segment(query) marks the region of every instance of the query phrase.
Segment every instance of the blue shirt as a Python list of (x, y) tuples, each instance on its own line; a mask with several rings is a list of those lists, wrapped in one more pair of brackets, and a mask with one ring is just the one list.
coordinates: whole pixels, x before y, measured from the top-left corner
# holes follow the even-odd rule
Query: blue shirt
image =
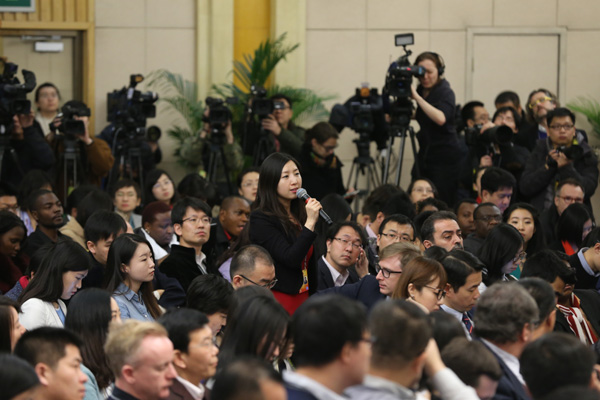
[(140, 294), (133, 292), (128, 286), (123, 283), (121, 283), (113, 293), (113, 297), (119, 306), (121, 313), (121, 318), (125, 320), (130, 318), (142, 321), (154, 321), (154, 319), (151, 315), (146, 307)]

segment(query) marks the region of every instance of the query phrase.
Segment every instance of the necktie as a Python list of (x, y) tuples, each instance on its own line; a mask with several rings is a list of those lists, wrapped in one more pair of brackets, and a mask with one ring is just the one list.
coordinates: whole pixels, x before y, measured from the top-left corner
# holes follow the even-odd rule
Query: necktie
[(463, 316), (462, 321), (464, 324), (466, 328), (470, 335), (472, 333), (473, 327), (472, 323), (470, 319), (466, 313), (463, 313)]

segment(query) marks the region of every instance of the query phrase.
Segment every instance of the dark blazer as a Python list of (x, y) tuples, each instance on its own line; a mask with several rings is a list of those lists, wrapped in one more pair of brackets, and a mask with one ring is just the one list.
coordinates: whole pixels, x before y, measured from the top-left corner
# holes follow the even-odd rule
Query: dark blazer
[[(319, 257), (317, 262), (318, 274), (318, 284), (317, 289), (318, 291), (334, 287), (334, 283), (333, 278), (330, 271), (322, 257)], [(349, 275), (344, 285), (355, 283), (359, 281), (360, 279), (354, 268), (348, 268)]]
[(195, 251), (193, 248), (189, 248), (178, 245), (172, 245), (170, 254), (160, 265), (159, 270), (169, 277), (177, 279), (185, 292), (186, 292), (193, 279), (203, 274), (196, 263), (195, 255)]
[(187, 389), (175, 378), (171, 387), (170, 388), (170, 394), (167, 400), (194, 400), (193, 396), (189, 393)]
[[(594, 290), (585, 289), (581, 290), (578, 289), (573, 292), (580, 300), (581, 308), (587, 319), (596, 333), (600, 335), (600, 294)], [(557, 309), (556, 316), (555, 331), (564, 332), (571, 334), (574, 334), (569, 327), (568, 322), (564, 315)]]
[(166, 309), (174, 308), (184, 306), (186, 302), (186, 293), (177, 279), (168, 276), (159, 270), (155, 270), (153, 281), (153, 288), (156, 290), (165, 290), (158, 301), (160, 306)]
[(581, 250), (569, 257), (569, 262), (572, 268), (574, 268), (576, 272), (577, 281), (576, 285), (579, 290), (586, 289), (591, 289), (596, 290), (596, 286), (599, 278), (589, 274), (584, 270), (581, 262), (579, 258)]
[(381, 293), (379, 289), (379, 284), (375, 276), (371, 275), (367, 275), (356, 283), (349, 284), (339, 287), (332, 287), (318, 292), (317, 295), (328, 294), (340, 294), (355, 300), (359, 301), (365, 305), (369, 311), (378, 302), (385, 299), (387, 297)]
[[(22, 252), (30, 258), (33, 256), (38, 249), (46, 245), (54, 243), (46, 234), (42, 232), (38, 226), (32, 234), (27, 237), (22, 247)], [(57, 231), (58, 235), (58, 238), (65, 236), (59, 231)]]
[[(288, 294), (298, 294), (303, 282), (301, 265), (316, 238), (316, 233), (303, 226), (298, 235), (288, 234), (277, 217), (268, 215), (260, 210), (256, 210), (251, 213), (249, 223), (250, 242), (264, 247), (270, 254), (274, 260), (274, 264), (278, 281), (273, 289)], [(316, 265), (316, 255), (314, 251), (308, 263), (308, 272), (309, 293), (315, 293), (318, 284)]]
[(532, 400), (527, 394), (525, 388), (514, 374), (510, 370), (506, 364), (483, 342), (482, 342), (494, 356), (497, 360), (502, 370), (502, 376), (499, 381), (495, 396), (494, 395), (493, 400)]
[[(231, 244), (223, 228), (218, 219), (217, 218), (215, 225), (211, 226), (210, 237), (208, 241), (203, 245), (202, 250), (206, 254), (207, 258), (207, 262), (211, 265), (215, 265), (220, 256), (227, 250), (228, 250)], [(213, 273), (215, 271), (209, 271)]]

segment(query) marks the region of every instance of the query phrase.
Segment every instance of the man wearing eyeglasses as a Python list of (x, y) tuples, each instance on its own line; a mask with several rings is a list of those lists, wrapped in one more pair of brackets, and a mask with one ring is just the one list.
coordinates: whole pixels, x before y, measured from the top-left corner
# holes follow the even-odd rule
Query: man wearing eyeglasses
[(333, 287), (337, 287), (358, 282), (360, 278), (368, 274), (368, 262), (363, 245), (366, 241), (366, 235), (357, 223), (350, 221), (336, 224), (329, 228), (326, 237), (326, 253), (317, 261), (318, 275), (318, 285), (317, 290), (322, 290)]
[(492, 228), (502, 222), (502, 214), (499, 208), (492, 203), (482, 203), (474, 211), (474, 216), (475, 232), (468, 235), (466, 239), (464, 239), (464, 249), (473, 254), (477, 254), (485, 239)]
[(585, 190), (582, 185), (578, 180), (572, 178), (568, 178), (558, 183), (554, 196), (554, 203), (548, 209), (543, 211), (540, 216), (540, 221), (546, 242), (547, 243), (552, 243), (557, 242), (555, 228), (559, 217), (570, 204), (577, 203), (583, 203), (585, 196)]
[(171, 213), (174, 231), (179, 239), (179, 245), (172, 245), (170, 255), (160, 264), (160, 271), (171, 277), (176, 278), (186, 292), (192, 280), (198, 276), (207, 274), (211, 268), (210, 264), (202, 250), (203, 245), (209, 240), (211, 223), (211, 209), (204, 201), (191, 197), (186, 197), (175, 204)]
[(548, 139), (540, 140), (531, 154), (521, 178), (520, 188), (523, 195), (530, 198), (531, 204), (539, 210), (546, 210), (552, 205), (556, 184), (564, 179), (573, 178), (581, 182), (585, 192), (584, 202), (589, 206), (591, 197), (594, 193), (598, 184), (598, 162), (597, 158), (581, 134), (577, 133), (575, 129), (575, 115), (569, 110), (565, 108), (558, 108), (549, 112), (547, 116), (548, 132)]
[(264, 287), (271, 290), (277, 282), (273, 260), (269, 253), (262, 247), (257, 245), (248, 245), (241, 248), (232, 258), (229, 271), (232, 285), (236, 290), (242, 287), (254, 285)]
[(388, 217), (381, 223), (377, 237), (377, 245), (380, 250), (391, 244), (401, 242), (408, 242), (414, 244), (416, 239), (415, 234), (415, 229), (413, 221), (409, 218), (400, 214), (393, 214)]
[(377, 276), (365, 275), (359, 282), (342, 286), (329, 288), (325, 290), (316, 292), (320, 295), (325, 294), (338, 293), (363, 303), (370, 310), (376, 303), (389, 297), (392, 293), (402, 273), (402, 266), (405, 265), (413, 259), (421, 255), (420, 250), (414, 245), (404, 242), (390, 244), (379, 252), (379, 261), (376, 267), (377, 271)]

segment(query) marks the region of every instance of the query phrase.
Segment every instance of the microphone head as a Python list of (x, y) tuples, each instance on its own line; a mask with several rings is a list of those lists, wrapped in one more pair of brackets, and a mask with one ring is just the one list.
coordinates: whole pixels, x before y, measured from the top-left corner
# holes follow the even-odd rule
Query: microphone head
[(296, 193), (297, 197), (297, 198), (302, 199), (309, 197), (308, 193), (307, 192), (304, 188), (299, 188)]

